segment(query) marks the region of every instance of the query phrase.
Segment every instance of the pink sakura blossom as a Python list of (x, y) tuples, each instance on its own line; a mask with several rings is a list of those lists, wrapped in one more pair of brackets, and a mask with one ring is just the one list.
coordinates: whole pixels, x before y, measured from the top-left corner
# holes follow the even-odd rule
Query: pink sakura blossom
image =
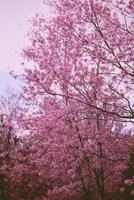
[(132, 179), (127, 179), (124, 181), (124, 185), (125, 184), (129, 186), (133, 184), (134, 183)]
[(120, 192), (124, 192), (125, 190), (125, 188), (123, 186), (121, 189), (120, 187)]

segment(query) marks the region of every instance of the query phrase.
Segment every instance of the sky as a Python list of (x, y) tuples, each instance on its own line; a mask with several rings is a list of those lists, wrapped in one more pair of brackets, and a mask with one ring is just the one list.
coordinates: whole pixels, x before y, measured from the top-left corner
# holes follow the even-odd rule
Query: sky
[(9, 70), (13, 70), (17, 72), (21, 72), (22, 71), (21, 62), (22, 62), (21, 51), (27, 44), (27, 38), (26, 34), (30, 29), (30, 20), (37, 12), (42, 13), (47, 15), (48, 11), (46, 7), (42, 4), (42, 0), (0, 0), (0, 96), (3, 91), (4, 91), (8, 84), (11, 87), (18, 87), (18, 83), (11, 77), (9, 75)]

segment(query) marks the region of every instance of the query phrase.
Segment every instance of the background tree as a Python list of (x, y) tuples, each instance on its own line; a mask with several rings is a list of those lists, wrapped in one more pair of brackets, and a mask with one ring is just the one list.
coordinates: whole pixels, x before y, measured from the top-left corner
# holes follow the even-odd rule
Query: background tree
[(124, 182), (122, 188), (120, 190), (122, 193), (122, 197), (123, 195), (125, 200), (129, 200), (133, 199), (134, 193), (134, 149), (132, 148), (130, 153), (130, 157), (126, 170), (124, 172)]
[(131, 145), (130, 138), (131, 127), (126, 124), (130, 123), (133, 124), (134, 115), (132, 97), (134, 76), (133, 61), (133, 46), (134, 40), (133, 19), (133, 1), (115, 1), (113, 2), (108, 0), (100, 1), (71, 0), (57, 1), (51, 1), (47, 2), (55, 12), (51, 20), (47, 21), (42, 17), (36, 17), (33, 21), (33, 29), (31, 35), (31, 46), (24, 50), (24, 57), (33, 62), (34, 68), (31, 69), (25, 68), (24, 78), (27, 84), (23, 89), (22, 98), (30, 105), (30, 109), (21, 115), (20, 123), (25, 127), (29, 128), (31, 134), (39, 135), (44, 142), (48, 141), (50, 147), (50, 151), (47, 155), (51, 162), (50, 169), (53, 181), (49, 190), (47, 199), (76, 199), (78, 195), (82, 199), (97, 199), (101, 200), (108, 199), (115, 199), (114, 195), (117, 191), (122, 181), (122, 173), (125, 169), (128, 158), (129, 149)]

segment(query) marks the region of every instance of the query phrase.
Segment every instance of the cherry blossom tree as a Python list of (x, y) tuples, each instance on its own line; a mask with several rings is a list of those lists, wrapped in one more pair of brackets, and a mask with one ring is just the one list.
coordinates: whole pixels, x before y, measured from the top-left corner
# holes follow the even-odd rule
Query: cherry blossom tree
[(55, 96), (55, 98), (60, 98), (66, 103), (72, 99), (94, 109), (96, 112), (101, 111), (107, 114), (112, 115), (122, 120), (126, 119), (133, 120), (133, 106), (131, 100), (133, 89), (133, 46), (133, 4), (131, 0), (127, 3), (118, 1), (114, 3), (110, 1), (50, 1), (52, 6), (56, 9), (56, 17), (47, 23), (44, 18), (35, 19), (34, 22), (35, 29), (32, 35), (31, 42), (31, 46), (24, 51), (25, 56), (35, 62), (36, 64), (35, 70), (27, 70), (26, 77), (30, 83), (29, 90), (33, 91), (33, 97), (37, 93)]
[[(18, 174), (18, 186), (21, 193), (17, 192), (17, 198), (24, 199), (39, 199), (44, 197), (44, 200), (67, 200), (71, 199), (86, 200), (111, 200), (120, 199), (119, 193), (123, 178), (123, 172), (127, 166), (130, 151), (133, 141), (131, 137), (134, 116), (133, 105), (134, 62), (133, 58), (134, 32), (133, 26), (134, 22), (134, 1), (117, 1), (105, 0), (101, 1), (95, 0), (53, 0), (49, 1), (44, 1), (55, 11), (50, 21), (41, 16), (36, 16), (33, 20), (33, 29), (30, 37), (31, 45), (23, 51), (23, 56), (32, 64), (32, 68), (26, 68), (23, 76), (26, 83), (21, 96), (26, 105), (18, 119), (19, 126), (29, 131), (28, 142), (24, 143), (24, 152), (18, 153), (24, 162), (20, 163), (20, 157), (13, 169), (13, 177), (15, 172)], [(41, 192), (37, 192), (40, 186)], [(35, 185), (35, 176), (37, 181)]]

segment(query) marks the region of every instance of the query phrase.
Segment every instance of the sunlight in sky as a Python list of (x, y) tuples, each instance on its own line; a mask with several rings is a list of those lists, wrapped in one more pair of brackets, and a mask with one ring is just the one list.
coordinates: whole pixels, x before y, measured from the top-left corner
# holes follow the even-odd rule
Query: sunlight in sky
[(28, 30), (30, 30), (30, 21), (29, 21), (35, 14), (39, 12), (40, 13), (47, 14), (48, 11), (46, 7), (42, 4), (42, 0), (0, 0), (0, 91), (4, 88), (7, 83), (10, 84), (11, 79), (10, 79), (8, 74), (10, 70), (21, 71), (22, 69), (21, 65), (22, 59), (20, 54), (23, 47), (26, 46), (27, 42), (26, 35)]

